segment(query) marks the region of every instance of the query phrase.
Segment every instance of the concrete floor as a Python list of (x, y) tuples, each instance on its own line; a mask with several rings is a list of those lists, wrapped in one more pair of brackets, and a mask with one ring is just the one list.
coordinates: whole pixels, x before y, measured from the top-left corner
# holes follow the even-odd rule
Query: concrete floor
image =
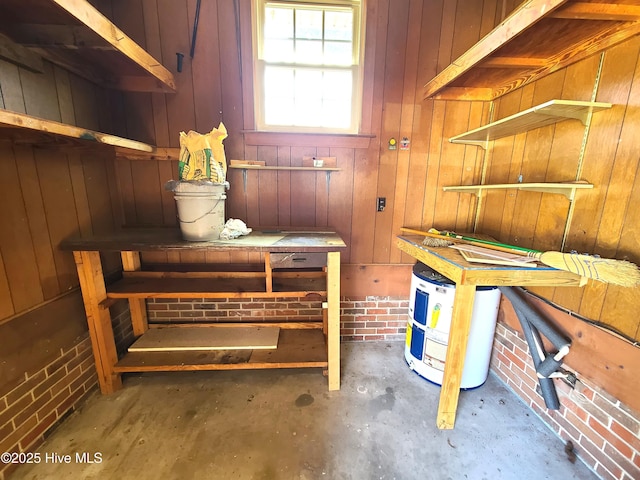
[[(40, 448), (42, 463), (18, 468), (11, 479), (235, 479), (268, 480), (471, 479), (587, 479), (598, 478), (579, 460), (572, 465), (565, 456), (563, 443), (492, 373), (484, 386), (461, 394), (455, 430), (439, 431), (435, 425), (439, 388), (412, 373), (403, 361), (403, 343), (343, 343), (342, 390), (330, 393), (319, 370), (280, 370), (144, 374), (125, 377), (125, 389), (107, 397), (96, 393), (55, 431)], [(71, 456), (71, 464), (45, 462), (52, 454)], [(77, 462), (76, 455), (84, 453), (90, 458), (102, 457), (100, 463)]]

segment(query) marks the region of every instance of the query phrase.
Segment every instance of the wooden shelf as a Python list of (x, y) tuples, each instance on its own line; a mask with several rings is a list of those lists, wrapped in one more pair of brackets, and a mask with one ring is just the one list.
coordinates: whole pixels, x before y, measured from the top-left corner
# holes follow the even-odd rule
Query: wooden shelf
[(177, 91), (173, 74), (97, 10), (87, 0), (1, 0), (0, 5), (0, 32), (16, 44), (98, 85), (119, 90), (171, 93)]
[(447, 186), (443, 187), (444, 191), (463, 193), (471, 193), (479, 196), (485, 190), (513, 189), (565, 195), (570, 201), (574, 198), (576, 190), (581, 189), (592, 189), (593, 185), (586, 182), (564, 182), (554, 183), (541, 182), (537, 183), (526, 183), (504, 184), (480, 185), (456, 186)]
[(141, 276), (123, 278), (108, 287), (107, 298), (249, 298), (257, 296), (264, 297), (303, 297), (312, 293), (326, 296), (326, 281), (325, 277), (291, 278), (273, 278), (273, 291), (267, 291), (265, 278), (255, 277), (191, 278), (152, 278)]
[(253, 170), (269, 170), (292, 171), (323, 171), (330, 172), (335, 171), (339, 171), (342, 169), (335, 167), (314, 167), (292, 166), (271, 166), (249, 165), (239, 165), (230, 165), (229, 167), (230, 169)]
[(489, 101), (630, 38), (640, 32), (640, 2), (634, 0), (623, 4), (609, 0), (603, 0), (597, 3), (567, 0), (526, 0), (499, 25), (454, 61), (424, 86), (424, 98)]
[(267, 368), (324, 368), (328, 367), (327, 348), (324, 335), (321, 329), (281, 329), (276, 350), (233, 350), (209, 351), (153, 352), (129, 352), (114, 366), (114, 371), (119, 373), (130, 372), (171, 371), (254, 369)]
[(580, 120), (585, 126), (591, 113), (612, 107), (611, 103), (564, 100), (551, 100), (544, 103), (470, 131), (450, 138), (451, 143), (476, 145), (486, 149), (489, 141), (520, 133), (570, 119)]
[(17, 141), (28, 141), (41, 144), (67, 145), (86, 146), (92, 144), (97, 144), (117, 147), (121, 152), (128, 151), (134, 153), (144, 153), (149, 156), (155, 151), (155, 147), (141, 142), (77, 127), (20, 113), (0, 109), (0, 128), (5, 134)]

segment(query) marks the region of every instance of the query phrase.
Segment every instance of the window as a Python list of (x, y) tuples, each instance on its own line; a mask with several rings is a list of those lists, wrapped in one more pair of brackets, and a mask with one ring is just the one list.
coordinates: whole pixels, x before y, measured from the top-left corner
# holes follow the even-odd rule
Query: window
[(256, 0), (257, 10), (256, 20), (254, 85), (256, 122), (258, 130), (304, 132), (358, 133), (361, 111), (361, 33), (360, 0), (337, 0), (300, 2)]

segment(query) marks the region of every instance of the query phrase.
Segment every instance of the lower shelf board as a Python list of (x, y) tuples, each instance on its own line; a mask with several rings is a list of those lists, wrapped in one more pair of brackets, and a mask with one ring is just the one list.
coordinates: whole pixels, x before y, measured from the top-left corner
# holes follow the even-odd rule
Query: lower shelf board
[(129, 352), (170, 351), (188, 351), (232, 350), (273, 349), (278, 347), (279, 327), (219, 327), (213, 328), (183, 327), (181, 328), (158, 328), (150, 329), (131, 345), (128, 350)]
[(278, 368), (324, 368), (328, 367), (326, 342), (324, 335), (321, 330), (315, 329), (298, 330), (294, 329), (280, 330), (278, 345), (277, 349), (261, 350), (239, 350), (193, 351), (129, 352), (115, 365), (114, 370), (119, 373), (132, 372), (212, 370), (257, 369)]

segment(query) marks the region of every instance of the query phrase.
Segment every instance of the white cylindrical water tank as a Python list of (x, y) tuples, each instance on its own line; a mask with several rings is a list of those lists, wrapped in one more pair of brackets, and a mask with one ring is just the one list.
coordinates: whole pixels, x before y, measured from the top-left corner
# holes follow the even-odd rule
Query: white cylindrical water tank
[[(409, 319), (407, 327), (405, 351), (405, 360), (413, 371), (432, 382), (441, 386), (442, 382), (455, 295), (455, 283), (420, 262), (413, 267), (409, 306)], [(466, 389), (478, 387), (485, 382), (488, 374), (501, 291), (496, 287), (478, 286), (476, 290), (474, 305), (461, 383), (461, 388)]]

